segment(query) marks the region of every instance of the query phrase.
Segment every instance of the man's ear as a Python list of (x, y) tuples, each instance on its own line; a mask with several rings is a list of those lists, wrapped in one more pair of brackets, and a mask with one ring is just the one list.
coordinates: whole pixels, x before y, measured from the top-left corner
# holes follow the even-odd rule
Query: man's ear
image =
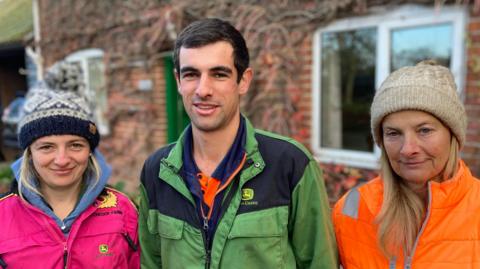
[(253, 69), (250, 67), (249, 67), (243, 72), (242, 77), (239, 83), (239, 94), (242, 95), (246, 94), (248, 92), (251, 82), (253, 78)]

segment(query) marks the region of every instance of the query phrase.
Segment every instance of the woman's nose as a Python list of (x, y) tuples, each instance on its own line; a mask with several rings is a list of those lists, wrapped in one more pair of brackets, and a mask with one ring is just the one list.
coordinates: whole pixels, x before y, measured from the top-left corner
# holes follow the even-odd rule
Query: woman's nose
[(400, 153), (405, 156), (410, 156), (414, 154), (419, 152), (419, 147), (418, 140), (415, 136), (415, 135), (410, 134), (406, 134), (402, 145)]
[(55, 157), (54, 162), (55, 164), (60, 166), (64, 166), (68, 164), (70, 160), (70, 156), (69, 158), (67, 151), (63, 149), (59, 149), (56, 154)]

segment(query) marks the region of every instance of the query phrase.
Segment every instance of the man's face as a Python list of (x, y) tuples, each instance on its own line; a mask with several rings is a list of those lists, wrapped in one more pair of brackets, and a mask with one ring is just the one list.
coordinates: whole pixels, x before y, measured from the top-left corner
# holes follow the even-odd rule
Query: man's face
[(186, 111), (190, 118), (192, 123), (192, 127), (203, 132), (212, 132), (222, 130), (228, 128), (237, 128), (239, 119), (239, 110), (240, 96), (247, 92), (252, 76), (252, 70), (249, 68), (246, 69), (239, 83), (237, 81), (238, 74), (234, 64), (233, 48), (228, 42), (220, 41), (202, 47), (194, 48), (181, 48), (179, 54), (180, 71), (176, 75), (179, 92), (182, 97)]

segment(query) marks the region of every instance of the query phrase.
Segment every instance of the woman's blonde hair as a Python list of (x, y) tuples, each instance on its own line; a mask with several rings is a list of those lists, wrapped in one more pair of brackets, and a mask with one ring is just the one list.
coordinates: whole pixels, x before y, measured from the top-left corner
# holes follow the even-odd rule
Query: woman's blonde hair
[[(18, 180), (18, 192), (21, 198), (25, 200), (22, 189), (23, 187), (43, 197), (42, 193), (38, 190), (37, 185), (39, 178), (40, 178), (33, 164), (30, 149), (26, 148), (23, 153)], [(96, 158), (93, 154), (90, 153), (87, 167), (83, 174), (82, 181), (91, 178), (93, 179), (93, 185), (96, 185), (99, 181), (101, 170), (100, 166)]]
[[(376, 219), (378, 226), (378, 238), (380, 247), (383, 252), (388, 258), (392, 258), (397, 252), (402, 250), (408, 255), (412, 253), (416, 238), (421, 228), (426, 211), (425, 202), (412, 190), (405, 183), (393, 170), (389, 162), (383, 143), (381, 146), (381, 176), (384, 186), (382, 207), (379, 214)], [(451, 134), (450, 151), (449, 157), (442, 173), (442, 180), (446, 180), (454, 176), (458, 166), (459, 160), (459, 144), (455, 136)]]

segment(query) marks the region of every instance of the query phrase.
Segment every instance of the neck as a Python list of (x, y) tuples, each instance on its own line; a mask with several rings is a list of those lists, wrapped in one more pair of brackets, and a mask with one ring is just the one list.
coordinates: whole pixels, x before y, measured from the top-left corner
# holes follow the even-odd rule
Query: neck
[(198, 129), (193, 126), (192, 128), (193, 142), (193, 158), (201, 172), (211, 177), (211, 175), (227, 153), (234, 141), (237, 134), (240, 121), (240, 115), (236, 116), (230, 124), (225, 128), (211, 132), (205, 132)]
[(62, 220), (66, 218), (73, 210), (78, 201), (82, 185), (80, 181), (79, 183), (72, 186), (68, 188), (56, 189), (51, 188), (47, 186), (41, 186), (41, 192), (46, 202), (51, 206), (54, 213), (58, 217)]
[(410, 189), (416, 194), (417, 194), (424, 203), (427, 204), (428, 196), (428, 184), (426, 183), (418, 183), (406, 182), (407, 185), (409, 189)]

